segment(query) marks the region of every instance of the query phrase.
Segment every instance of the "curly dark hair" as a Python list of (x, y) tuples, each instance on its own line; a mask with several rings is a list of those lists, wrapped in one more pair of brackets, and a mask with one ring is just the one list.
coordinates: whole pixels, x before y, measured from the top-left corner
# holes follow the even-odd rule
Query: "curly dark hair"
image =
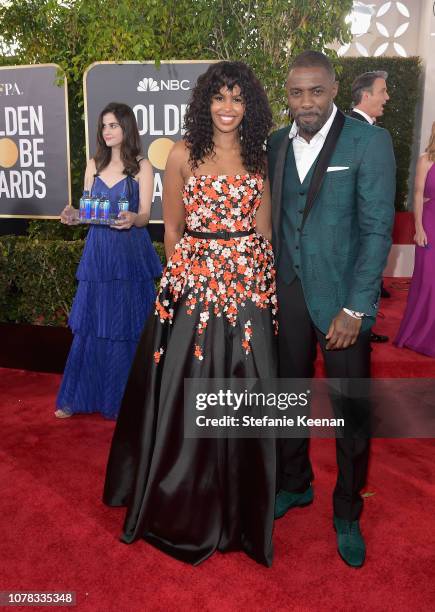
[(127, 105), (123, 103), (111, 102), (102, 110), (99, 116), (97, 126), (97, 149), (94, 158), (98, 174), (110, 163), (112, 153), (111, 148), (106, 145), (102, 134), (103, 128), (103, 119), (106, 114), (110, 113), (114, 114), (122, 129), (123, 133), (123, 140), (121, 146), (121, 159), (124, 165), (124, 174), (134, 176), (139, 172), (140, 168), (138, 158), (142, 153), (140, 137), (135, 116), (133, 110)]
[(184, 123), (185, 134), (184, 139), (190, 151), (189, 161), (193, 170), (208, 157), (214, 154), (213, 125), (210, 110), (212, 97), (225, 87), (232, 91), (237, 84), (240, 88), (245, 106), (245, 111), (243, 119), (239, 127), (241, 138), (241, 153), (244, 164), (249, 173), (261, 173), (264, 177), (267, 171), (265, 147), (265, 142), (272, 126), (272, 114), (266, 94), (263, 87), (250, 68), (245, 63), (237, 61), (221, 61), (210, 66), (207, 71), (198, 78), (197, 83), (192, 93), (192, 97), (185, 114)]

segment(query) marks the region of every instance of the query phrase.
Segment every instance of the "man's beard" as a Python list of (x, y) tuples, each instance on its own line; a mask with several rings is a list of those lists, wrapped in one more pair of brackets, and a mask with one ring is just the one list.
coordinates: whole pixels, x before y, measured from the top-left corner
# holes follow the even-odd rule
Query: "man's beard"
[[(330, 107), (322, 114), (314, 112), (306, 113), (299, 113), (295, 118), (296, 123), (299, 129), (302, 129), (306, 133), (310, 135), (316, 134), (323, 126), (327, 121), (331, 114), (332, 110), (332, 103)], [(303, 121), (304, 115), (317, 115), (317, 120), (307, 123)]]

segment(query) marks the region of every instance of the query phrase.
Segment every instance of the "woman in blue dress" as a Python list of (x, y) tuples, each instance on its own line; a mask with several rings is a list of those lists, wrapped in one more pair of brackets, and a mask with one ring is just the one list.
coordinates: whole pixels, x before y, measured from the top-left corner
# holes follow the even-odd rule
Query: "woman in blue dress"
[[(100, 114), (97, 131), (97, 153), (88, 163), (85, 174), (84, 189), (98, 196), (107, 196), (110, 201), (110, 214), (118, 217), (114, 226), (91, 225), (77, 273), (78, 287), (68, 322), (74, 335), (57, 401), (56, 417), (63, 418), (79, 413), (100, 413), (107, 418), (116, 419), (141, 331), (155, 301), (154, 279), (161, 275), (161, 264), (145, 227), (149, 221), (153, 188), (153, 174), (150, 162), (140, 157), (141, 145), (135, 117), (131, 108), (125, 104), (111, 103)], [(68, 206), (62, 213), (60, 221), (70, 224), (77, 223), (77, 211)], [(129, 211), (118, 212), (118, 200), (125, 196), (129, 201)]]

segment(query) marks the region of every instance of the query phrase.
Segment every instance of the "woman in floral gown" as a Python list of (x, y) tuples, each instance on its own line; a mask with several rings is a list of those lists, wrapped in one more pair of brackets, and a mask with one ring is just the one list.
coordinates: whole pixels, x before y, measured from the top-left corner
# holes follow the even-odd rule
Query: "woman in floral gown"
[(184, 378), (271, 378), (276, 376), (275, 337), (277, 333), (275, 283), (272, 249), (269, 241), (271, 234), (270, 199), (264, 143), (271, 126), (271, 114), (264, 90), (250, 69), (242, 62), (221, 62), (213, 65), (199, 78), (186, 114), (184, 139), (173, 147), (167, 162), (164, 185), (165, 248), (168, 260), (153, 314), (146, 325), (134, 361), (112, 443), (106, 475), (104, 502), (113, 506), (128, 506), (122, 538), (127, 544), (141, 538), (180, 560), (197, 564), (216, 551), (242, 550), (262, 564), (272, 564), (272, 535), (275, 489), (275, 444), (272, 439), (184, 438), (184, 409), (192, 408), (183, 404)]

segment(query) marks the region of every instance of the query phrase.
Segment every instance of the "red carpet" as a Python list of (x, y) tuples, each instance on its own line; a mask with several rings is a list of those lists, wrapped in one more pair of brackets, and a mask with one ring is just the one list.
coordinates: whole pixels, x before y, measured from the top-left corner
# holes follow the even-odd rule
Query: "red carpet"
[[(77, 591), (77, 610), (96, 612), (123, 612), (188, 610), (223, 611), (364, 611), (432, 611), (435, 594), (435, 520), (434, 440), (374, 440), (368, 491), (362, 525), (368, 544), (367, 563), (361, 570), (354, 570), (345, 566), (335, 552), (335, 535), (331, 526), (331, 494), (335, 477), (335, 462), (333, 440), (313, 440), (312, 457), (316, 475), (314, 504), (304, 509), (296, 509), (277, 522), (274, 535), (275, 559), (272, 569), (262, 568), (242, 554), (217, 554), (196, 569), (165, 556), (142, 541), (130, 546), (117, 542), (124, 511), (105, 508), (100, 501), (103, 475), (113, 424), (96, 416), (57, 420), (51, 416), (60, 376), (0, 369), (0, 411), (2, 418), (2, 436), (0, 458), (1, 513), (2, 521), (0, 590)], [(374, 349), (374, 373), (378, 376), (435, 376), (435, 360), (389, 346), (376, 345)], [(393, 298), (381, 305), (386, 318), (375, 327), (379, 333), (394, 334), (403, 308), (405, 294), (393, 286)]]

